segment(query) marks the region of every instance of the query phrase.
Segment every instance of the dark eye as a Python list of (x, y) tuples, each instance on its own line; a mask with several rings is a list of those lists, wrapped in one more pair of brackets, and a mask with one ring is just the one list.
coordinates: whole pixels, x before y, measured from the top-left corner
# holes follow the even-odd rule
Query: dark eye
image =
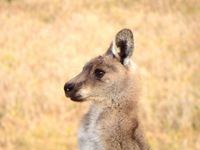
[(104, 76), (105, 73), (106, 72), (100, 69), (95, 69), (95, 72), (94, 73), (97, 78), (100, 79)]

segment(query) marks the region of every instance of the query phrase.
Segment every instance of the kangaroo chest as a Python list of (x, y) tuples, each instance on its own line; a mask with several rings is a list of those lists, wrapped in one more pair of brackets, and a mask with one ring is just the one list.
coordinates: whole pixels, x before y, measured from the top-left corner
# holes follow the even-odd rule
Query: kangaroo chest
[(82, 121), (79, 132), (79, 141), (80, 149), (83, 150), (87, 149), (88, 150), (103, 150), (104, 148), (105, 142), (109, 140), (114, 141), (120, 141), (122, 137), (118, 135), (123, 135), (122, 132), (125, 129), (122, 129), (121, 122), (122, 124), (124, 118), (123, 116), (118, 114), (117, 111), (113, 111), (109, 109), (104, 109), (93, 107), (91, 107), (91, 108), (87, 114), (85, 115), (83, 120)]
[(99, 125), (99, 121), (101, 114), (102, 116), (103, 110), (100, 109), (95, 107), (91, 107), (89, 111), (84, 117), (81, 123), (81, 125), (79, 131), (78, 139), (80, 148), (82, 150), (102, 150), (101, 137), (102, 128), (100, 123)]
[(120, 150), (149, 150), (148, 144), (146, 143), (142, 133), (138, 127), (137, 120), (136, 120), (132, 117), (128, 116), (124, 111), (117, 109), (110, 109), (112, 108), (103, 109), (95, 107), (92, 106), (89, 111), (84, 117), (81, 124), (79, 132), (79, 136), (78, 140), (79, 142), (80, 150), (113, 150), (111, 149)]

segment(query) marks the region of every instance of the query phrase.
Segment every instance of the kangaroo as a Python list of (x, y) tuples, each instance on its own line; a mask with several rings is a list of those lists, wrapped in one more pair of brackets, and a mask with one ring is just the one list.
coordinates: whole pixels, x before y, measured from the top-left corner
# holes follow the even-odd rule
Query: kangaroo
[(64, 87), (65, 95), (74, 101), (78, 102), (91, 101), (91, 105), (89, 110), (82, 119), (78, 136), (78, 141), (80, 150), (150, 150), (149, 146), (143, 134), (140, 123), (138, 119), (138, 107), (137, 105), (139, 97), (139, 88), (137, 83), (136, 66), (131, 60), (131, 57), (134, 49), (133, 34), (130, 29), (123, 29), (117, 33), (113, 41), (106, 52), (101, 56), (92, 59), (84, 66), (82, 72), (66, 83)]

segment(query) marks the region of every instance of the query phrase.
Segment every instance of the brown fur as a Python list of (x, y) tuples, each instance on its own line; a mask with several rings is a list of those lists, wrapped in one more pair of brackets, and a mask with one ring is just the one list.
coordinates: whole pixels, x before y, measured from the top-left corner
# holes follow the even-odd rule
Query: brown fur
[(84, 117), (82, 121), (79, 133), (79, 144), (81, 150), (89, 150), (87, 149), (96, 150), (149, 150), (149, 147), (144, 137), (138, 117), (138, 108), (137, 104), (139, 99), (139, 90), (135, 65), (131, 62), (130, 58), (132, 54), (134, 45), (133, 44), (133, 37), (132, 32), (128, 29), (124, 29), (117, 33), (115, 40), (111, 45), (107, 52), (103, 55), (95, 58), (88, 62), (84, 67), (82, 72), (65, 85), (65, 89), (66, 95), (75, 101), (84, 101), (89, 100), (93, 102), (88, 112)]

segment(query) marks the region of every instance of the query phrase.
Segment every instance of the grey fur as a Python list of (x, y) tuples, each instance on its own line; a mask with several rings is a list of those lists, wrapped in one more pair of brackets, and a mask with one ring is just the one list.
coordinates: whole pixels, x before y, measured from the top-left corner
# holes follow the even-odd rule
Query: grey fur
[[(124, 59), (130, 59), (133, 49), (133, 35), (130, 29), (124, 29), (117, 33), (115, 40), (115, 44), (117, 48), (120, 48), (120, 53), (124, 53), (119, 55), (112, 53), (112, 45), (104, 56), (97, 57), (88, 62), (81, 73), (67, 83), (73, 84), (74, 88), (71, 92), (67, 91), (66, 94), (68, 96), (73, 100), (78, 101), (84, 101), (88, 100), (92, 101), (92, 103), (89, 110), (83, 118), (81, 122), (78, 139), (80, 150), (150, 150), (149, 146), (143, 134), (140, 122), (138, 118), (138, 105), (139, 95), (138, 80), (134, 63), (129, 60), (129, 64), (124, 64)], [(94, 74), (95, 69), (99, 68), (105, 71), (105, 75), (101, 79), (97, 79)], [(120, 46), (120, 41), (127, 41), (124, 43)]]

